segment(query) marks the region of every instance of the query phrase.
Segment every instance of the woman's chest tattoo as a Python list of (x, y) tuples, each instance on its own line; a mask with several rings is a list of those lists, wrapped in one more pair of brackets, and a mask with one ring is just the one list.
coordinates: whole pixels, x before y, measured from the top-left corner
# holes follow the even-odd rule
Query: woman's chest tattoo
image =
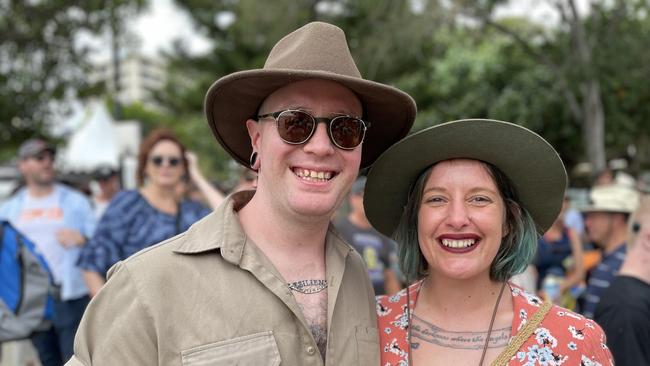
[[(488, 331), (449, 331), (441, 328), (420, 318), (413, 314), (413, 320), (411, 325), (412, 347), (415, 351), (420, 347), (422, 342), (448, 348), (474, 350), (480, 350), (484, 347)], [(510, 338), (510, 333), (511, 329), (508, 327), (497, 329), (493, 329), (490, 335), (490, 340), (488, 344), (488, 348), (500, 348), (506, 346)]]

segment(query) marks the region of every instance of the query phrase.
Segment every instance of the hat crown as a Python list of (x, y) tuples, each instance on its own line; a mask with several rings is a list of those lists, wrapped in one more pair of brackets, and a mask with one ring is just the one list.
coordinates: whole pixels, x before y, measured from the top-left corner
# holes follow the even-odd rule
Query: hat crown
[(20, 146), (18, 150), (18, 157), (22, 159), (33, 156), (46, 150), (50, 150), (53, 152), (55, 151), (54, 147), (50, 145), (42, 139), (36, 138), (32, 138), (23, 142)]
[(634, 211), (638, 205), (639, 201), (639, 195), (637, 191), (632, 188), (618, 184), (611, 184), (609, 185), (597, 186), (592, 189), (590, 196), (591, 205), (587, 209), (587, 211), (619, 212), (630, 213)]
[(263, 69), (282, 69), (324, 71), (356, 78), (362, 78), (350, 52), (344, 32), (339, 28), (333, 25), (321, 22), (311, 22), (284, 37), (272, 48)]

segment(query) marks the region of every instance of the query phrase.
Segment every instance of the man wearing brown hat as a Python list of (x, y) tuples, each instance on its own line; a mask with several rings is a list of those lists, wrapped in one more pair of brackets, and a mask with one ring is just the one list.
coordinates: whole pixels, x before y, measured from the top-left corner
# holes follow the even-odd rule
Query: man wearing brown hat
[(216, 81), (207, 93), (204, 106), (208, 121), (217, 140), (237, 161), (258, 172), (257, 190), (231, 194), (217, 210), (178, 236), (131, 257), (112, 268), (106, 285), (91, 302), (76, 338), (75, 355), (70, 364), (99, 364), (324, 365), (376, 365), (379, 361), (374, 296), (361, 257), (330, 228), (329, 219), (345, 198), (361, 167), (369, 166), (385, 149), (408, 132), (415, 116), (415, 104), (409, 96), (395, 88), (362, 79), (350, 54), (343, 31), (334, 26), (320, 22), (308, 24), (281, 39), (272, 50), (263, 69), (233, 73)]
[(72, 356), (74, 335), (89, 298), (87, 290), (80, 271), (76, 266), (80, 248), (94, 231), (95, 219), (89, 201), (81, 193), (66, 186), (56, 183), (53, 163), (55, 154), (55, 148), (41, 139), (29, 139), (20, 146), (18, 152), (18, 167), (26, 185), (0, 206), (0, 218), (7, 219), (34, 243), (47, 262), (54, 283), (52, 327), (32, 334), (32, 341), (38, 352), (41, 363), (45, 366), (60, 364)]

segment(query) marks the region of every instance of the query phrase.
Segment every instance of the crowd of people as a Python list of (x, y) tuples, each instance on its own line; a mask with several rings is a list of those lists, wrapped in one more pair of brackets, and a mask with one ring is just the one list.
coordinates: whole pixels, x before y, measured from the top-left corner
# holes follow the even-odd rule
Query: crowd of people
[[(417, 112), (414, 100), (400, 89), (361, 78), (350, 52), (342, 29), (319, 21), (305, 25), (279, 40), (262, 69), (240, 71), (220, 78), (209, 89), (204, 102), (208, 124), (221, 147), (246, 168), (232, 194), (226, 196), (201, 174), (196, 156), (168, 130), (153, 130), (142, 142), (138, 156), (137, 189), (120, 190), (118, 169), (101, 166), (94, 175), (95, 193), (91, 198), (56, 181), (54, 167), (55, 147), (40, 139), (26, 140), (16, 153), (24, 186), (0, 206), (0, 215), (36, 244), (51, 273), (52, 324), (29, 335), (43, 365), (217, 364), (270, 365), (614, 365), (650, 365), (650, 196), (628, 176), (606, 173), (596, 179), (586, 204), (576, 209), (569, 200), (565, 167), (555, 149), (539, 135), (517, 124), (487, 119), (466, 119), (439, 124), (408, 136)], [(340, 212), (345, 200), (349, 212)], [(368, 167), (367, 177), (358, 173)]]

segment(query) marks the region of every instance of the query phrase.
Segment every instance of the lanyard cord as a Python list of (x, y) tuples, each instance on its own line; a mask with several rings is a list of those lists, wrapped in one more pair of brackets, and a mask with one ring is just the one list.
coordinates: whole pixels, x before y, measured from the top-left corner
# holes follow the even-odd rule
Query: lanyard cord
[(480, 362), (479, 361), (479, 366), (482, 366), (487, 350), (489, 343), (490, 336), (491, 334), (498, 309), (506, 283), (504, 281), (501, 287), (499, 295), (495, 304), (487, 334)]

